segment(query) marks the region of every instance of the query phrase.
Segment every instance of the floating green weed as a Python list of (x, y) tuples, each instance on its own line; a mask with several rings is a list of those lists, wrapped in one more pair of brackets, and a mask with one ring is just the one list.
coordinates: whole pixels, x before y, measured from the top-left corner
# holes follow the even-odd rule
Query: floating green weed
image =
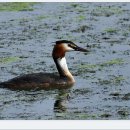
[(14, 62), (20, 60), (20, 58), (18, 57), (8, 57), (4, 58), (0, 58), (0, 63), (4, 63), (2, 64)]
[(117, 31), (117, 29), (113, 28), (108, 28), (104, 30), (105, 32), (110, 33), (116, 33)]
[(80, 26), (74, 30), (71, 31), (74, 32), (79, 32), (77, 33), (81, 32), (84, 33), (86, 30), (90, 28), (91, 27), (87, 25), (83, 25), (81, 26)]
[(78, 17), (79, 22), (80, 21), (82, 21), (86, 19), (86, 16), (80, 15)]
[(108, 118), (112, 116), (111, 114), (105, 113), (99, 116), (102, 118)]
[(119, 83), (124, 80), (126, 79), (122, 76), (117, 76), (119, 77), (115, 77), (113, 81), (115, 82), (113, 83)]
[(100, 15), (103, 16), (101, 15), (105, 16), (103, 15), (108, 16), (115, 14), (120, 14), (124, 11), (119, 7), (109, 6), (99, 6), (101, 7), (97, 7), (94, 11), (94, 14), (96, 15)]
[(42, 15), (40, 16), (39, 16), (35, 19), (40, 20), (45, 19), (49, 17), (49, 16)]
[(118, 13), (122, 13), (122, 9), (118, 7), (109, 6), (105, 6), (105, 8), (103, 5), (102, 7), (98, 7), (97, 10), (100, 11), (110, 11), (110, 12), (118, 14)]
[(103, 63), (100, 64), (100, 66), (107, 66), (116, 65), (123, 64), (124, 63), (123, 59), (112, 59), (114, 60), (107, 61)]
[(108, 80), (99, 79), (99, 83), (102, 85), (103, 85), (106, 84), (104, 85), (110, 84), (114, 84), (115, 85), (119, 84), (126, 79), (122, 76), (115, 76), (113, 77)]
[(74, 4), (76, 3), (70, 5), (75, 8), (79, 6), (79, 4)]
[(81, 70), (82, 69), (84, 68), (87, 69), (93, 69), (97, 67), (99, 65), (88, 64), (84, 64), (86, 65), (80, 65)]
[(77, 7), (76, 10), (80, 13), (87, 11), (81, 6)]
[(95, 115), (91, 115), (85, 112), (76, 111), (72, 113), (71, 112), (57, 113), (57, 115), (59, 118), (60, 119), (81, 119), (79, 120), (83, 119), (81, 120), (88, 119), (95, 119), (98, 117)]
[(128, 31), (124, 31), (123, 33), (124, 34), (122, 35), (127, 37), (129, 34), (129, 32)]
[(85, 11), (81, 4), (77, 4), (73, 3), (75, 4), (71, 4), (72, 8), (75, 8), (76, 11), (80, 12), (80, 13)]
[(119, 110), (118, 113), (120, 116), (127, 117), (129, 114), (130, 113), (126, 110)]
[(32, 5), (35, 3), (27, 2), (6, 2), (4, 3), (0, 3), (0, 11), (33, 11)]
[(117, 65), (123, 64), (124, 63), (123, 59), (113, 59), (108, 61), (107, 61), (103, 63), (95, 64), (88, 64), (80, 65), (79, 68), (82, 69), (93, 69), (100, 68), (108, 66)]

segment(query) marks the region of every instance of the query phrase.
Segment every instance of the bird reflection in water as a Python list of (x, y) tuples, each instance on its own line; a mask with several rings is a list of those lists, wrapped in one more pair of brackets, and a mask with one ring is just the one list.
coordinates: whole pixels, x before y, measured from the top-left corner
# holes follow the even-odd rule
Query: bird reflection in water
[(54, 104), (54, 112), (61, 113), (62, 112), (64, 112), (68, 109), (66, 108), (67, 104), (68, 100), (69, 102), (71, 89), (65, 89), (63, 90), (59, 90), (59, 93), (57, 97), (56, 96), (56, 100)]

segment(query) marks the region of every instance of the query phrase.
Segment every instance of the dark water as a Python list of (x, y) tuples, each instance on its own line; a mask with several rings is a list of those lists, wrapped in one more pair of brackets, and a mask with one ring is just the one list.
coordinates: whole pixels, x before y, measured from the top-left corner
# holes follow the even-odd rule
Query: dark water
[(0, 119), (130, 119), (130, 40), (130, 3), (35, 3), (32, 7), (33, 11), (1, 11), (0, 14), (0, 81), (4, 81), (20, 75), (36, 72), (52, 72), (57, 71), (51, 56), (51, 52), (53, 47), (54, 41), (62, 39), (70, 40), (74, 42), (78, 45), (85, 48), (89, 45), (90, 53), (71, 52), (66, 55), (68, 65), (76, 80), (76, 84), (71, 88), (67, 90), (57, 90), (47, 91), (43, 90), (37, 91), (13, 91), (6, 89), (0, 89)]

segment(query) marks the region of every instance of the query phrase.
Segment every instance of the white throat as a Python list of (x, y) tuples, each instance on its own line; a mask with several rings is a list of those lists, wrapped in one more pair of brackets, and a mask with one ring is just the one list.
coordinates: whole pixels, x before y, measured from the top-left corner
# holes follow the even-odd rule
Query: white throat
[(58, 63), (62, 70), (65, 75), (73, 82), (75, 82), (74, 77), (72, 75), (69, 70), (66, 62), (66, 58), (64, 56), (63, 58), (59, 58), (57, 59)]
[(68, 68), (66, 61), (66, 58), (64, 56), (63, 58), (59, 58), (58, 61), (59, 64), (65, 72), (69, 71)]

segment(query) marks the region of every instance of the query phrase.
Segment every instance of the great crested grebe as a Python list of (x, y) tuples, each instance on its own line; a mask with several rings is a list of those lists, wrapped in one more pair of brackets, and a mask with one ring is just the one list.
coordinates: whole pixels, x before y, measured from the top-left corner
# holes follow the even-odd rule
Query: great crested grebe
[(66, 62), (65, 53), (71, 51), (75, 51), (88, 52), (88, 50), (82, 48), (77, 46), (73, 42), (65, 40), (59, 40), (61, 41), (56, 41), (56, 43), (54, 47), (52, 52), (52, 56), (53, 58), (59, 73), (59, 75), (58, 75), (54, 73), (37, 73), (29, 74), (17, 77), (7, 81), (0, 83), (0, 85), (2, 88), (17, 89), (43, 89), (56, 88), (60, 88), (58, 89), (65, 87), (71, 86), (73, 85), (75, 81), (74, 78), (68, 69), (67, 63)]

